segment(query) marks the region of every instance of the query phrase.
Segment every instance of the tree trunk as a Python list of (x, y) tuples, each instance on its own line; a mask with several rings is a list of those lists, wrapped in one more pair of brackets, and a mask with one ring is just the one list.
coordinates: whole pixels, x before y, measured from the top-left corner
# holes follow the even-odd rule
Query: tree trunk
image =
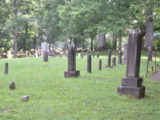
[(116, 34), (114, 32), (113, 34), (113, 39), (112, 44), (113, 50), (116, 50), (117, 46)]
[(123, 32), (119, 31), (119, 36), (118, 34), (119, 38), (119, 43), (118, 50), (121, 51), (122, 45), (122, 33)]
[(90, 48), (92, 52), (93, 50), (93, 38), (91, 38), (91, 48)]
[(153, 45), (154, 35), (153, 20), (153, 16), (152, 18), (153, 13), (152, 8), (148, 8), (147, 10), (146, 17), (147, 17), (146, 24), (146, 46), (148, 50), (148, 52), (149, 58), (147, 59), (152, 60), (152, 53)]
[[(17, 41), (18, 37), (18, 25), (16, 24), (14, 27), (14, 44), (13, 42), (14, 50), (14, 58), (18, 57), (17, 56), (18, 48), (18, 39)], [(17, 0), (15, 0), (13, 1), (14, 11), (15, 20), (17, 23), (18, 12), (17, 4)]]
[(102, 50), (106, 49), (106, 38), (104, 33), (99, 33), (98, 36), (97, 46), (97, 50)]

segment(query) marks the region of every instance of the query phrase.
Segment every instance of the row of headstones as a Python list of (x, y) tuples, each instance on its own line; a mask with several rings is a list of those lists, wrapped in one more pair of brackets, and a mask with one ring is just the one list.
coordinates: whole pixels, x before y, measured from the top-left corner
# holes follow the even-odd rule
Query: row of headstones
[[(127, 66), (126, 77), (125, 76), (122, 80), (122, 84), (119, 88), (118, 86), (118, 92), (121, 94), (129, 95), (132, 96), (136, 98), (143, 98), (145, 95), (145, 88), (146, 87), (142, 86), (143, 78), (139, 77), (140, 70), (140, 66), (141, 48), (141, 43), (142, 39), (138, 30), (132, 30), (129, 35), (128, 44), (127, 62)], [(69, 47), (68, 52), (68, 71), (65, 71), (64, 74), (65, 77), (77, 77), (80, 75), (80, 71), (76, 70), (76, 52), (75, 47), (72, 43)], [(89, 55), (87, 59), (87, 68), (88, 72), (91, 72), (91, 55)], [(108, 66), (106, 67), (111, 67), (111, 49), (109, 52), (108, 62)], [(119, 52), (119, 58), (121, 59), (121, 52)], [(122, 61), (120, 60), (119, 60), (120, 63)]]

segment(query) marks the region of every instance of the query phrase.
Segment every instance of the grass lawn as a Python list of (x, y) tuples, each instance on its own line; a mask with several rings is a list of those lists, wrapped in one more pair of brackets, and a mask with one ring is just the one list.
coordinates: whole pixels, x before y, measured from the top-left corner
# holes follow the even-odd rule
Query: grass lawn
[[(44, 63), (42, 59), (30, 58), (14, 59), (8, 60), (6, 59), (0, 60), (0, 120), (160, 120), (160, 81), (156, 81), (150, 80), (145, 78), (143, 83), (146, 87), (146, 96), (144, 99), (138, 100), (122, 95), (117, 94), (117, 88), (121, 83), (122, 77), (125, 77), (126, 65), (119, 65), (112, 69), (106, 69), (105, 67), (107, 64), (107, 56), (102, 56), (103, 63), (103, 67), (102, 71), (98, 71), (98, 58), (92, 59), (93, 67), (92, 74), (87, 73), (86, 66), (86, 57), (83, 59), (77, 58), (77, 70), (80, 70), (81, 74), (79, 78), (64, 78), (64, 71), (67, 70), (67, 58), (65, 57), (60, 58), (58, 57), (49, 59), (49, 63)], [(145, 77), (146, 64), (147, 62), (145, 58), (146, 57), (142, 57), (141, 72), (141, 76)], [(5, 61), (9, 63), (9, 75), (4, 75), (4, 70), (3, 70)], [(10, 82), (12, 82), (13, 80), (16, 84), (16, 90), (12, 91), (8, 87)], [(31, 96), (29, 102), (22, 102), (20, 97), (25, 95)]]

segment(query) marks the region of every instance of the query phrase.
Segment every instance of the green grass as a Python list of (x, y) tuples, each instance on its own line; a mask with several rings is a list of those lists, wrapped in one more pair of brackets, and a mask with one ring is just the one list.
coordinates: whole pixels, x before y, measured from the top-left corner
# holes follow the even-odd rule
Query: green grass
[[(117, 88), (121, 83), (122, 77), (125, 77), (126, 65), (119, 65), (113, 69), (106, 69), (105, 67), (107, 63), (107, 56), (102, 56), (103, 63), (103, 70), (101, 71), (98, 70), (98, 59), (96, 58), (92, 59), (93, 67), (92, 74), (86, 73), (86, 57), (83, 59), (77, 58), (77, 70), (80, 70), (81, 74), (79, 78), (64, 78), (64, 71), (67, 70), (67, 59), (64, 57), (60, 58), (58, 57), (50, 59), (48, 63), (44, 63), (41, 59), (32, 58), (14, 59), (9, 60), (5, 59), (0, 61), (0, 120), (160, 120), (160, 82), (147, 79), (144, 79), (144, 83), (143, 83), (146, 87), (146, 96), (144, 99), (138, 100), (122, 95), (117, 94)], [(146, 61), (143, 57), (141, 67), (141, 76), (145, 76), (146, 65)], [(9, 75), (4, 75), (3, 70), (5, 61), (9, 63)], [(10, 82), (12, 82), (13, 80), (16, 84), (16, 90), (12, 91), (8, 87)], [(20, 97), (25, 95), (29, 95), (30, 97), (29, 102), (22, 102)]]

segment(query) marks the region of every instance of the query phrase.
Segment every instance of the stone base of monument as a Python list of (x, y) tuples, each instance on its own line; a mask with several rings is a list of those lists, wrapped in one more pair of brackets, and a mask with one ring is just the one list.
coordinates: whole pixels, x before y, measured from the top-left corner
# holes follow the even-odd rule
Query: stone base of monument
[(143, 79), (141, 78), (137, 78), (125, 77), (127, 78), (123, 78), (122, 82), (122, 86), (118, 87), (118, 92), (121, 94), (132, 96), (132, 97), (140, 99), (141, 98), (145, 97), (145, 88), (146, 87), (142, 86)]
[(76, 77), (80, 76), (80, 71), (65, 71), (64, 73), (64, 77)]

